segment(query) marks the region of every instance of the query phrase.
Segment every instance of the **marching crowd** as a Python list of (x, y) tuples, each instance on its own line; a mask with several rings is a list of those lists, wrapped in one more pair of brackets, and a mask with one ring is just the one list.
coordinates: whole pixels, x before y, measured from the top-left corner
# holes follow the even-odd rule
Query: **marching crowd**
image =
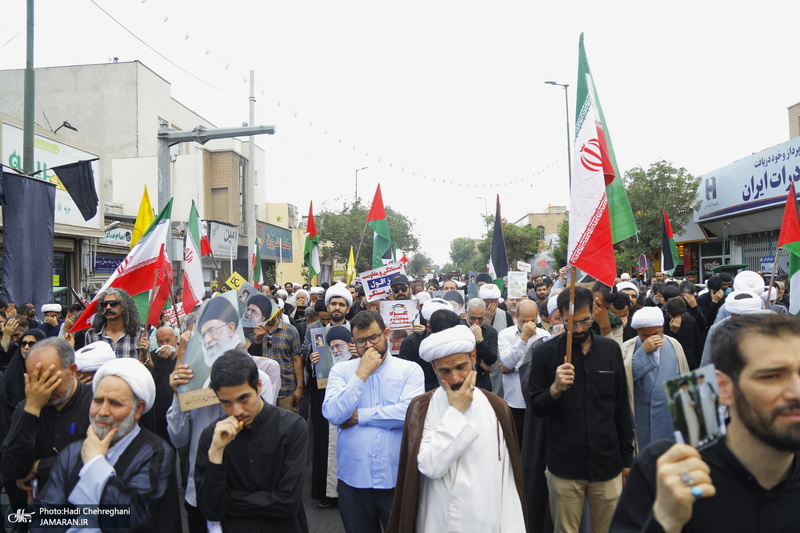
[[(322, 508), (337, 508), (346, 532), (555, 532), (800, 531), (800, 319), (790, 313), (786, 276), (772, 280), (755, 271), (713, 275), (699, 285), (696, 271), (674, 280), (659, 272), (649, 281), (623, 273), (612, 288), (598, 282), (570, 283), (565, 267), (553, 276), (530, 274), (526, 293), (515, 298), (487, 273), (470, 280), (392, 278), (390, 299), (418, 307), (420, 322), (402, 337), (387, 327), (377, 301), (368, 302), (361, 285), (266, 285), (246, 299), (243, 312), (217, 294), (173, 325), (166, 313), (159, 328), (142, 326), (134, 299), (119, 288), (99, 294), (91, 328), (71, 332), (83, 306), (33, 305), (0, 301), (0, 436), (0, 480), (11, 507), (4, 525), (13, 530), (248, 531), (309, 532), (303, 500), (303, 482), (310, 474), (312, 498)], [(213, 391), (212, 399), (187, 410), (186, 386)], [(322, 349), (327, 347), (334, 363), (323, 375), (319, 365)], [(199, 365), (187, 357), (193, 342), (202, 355)]]

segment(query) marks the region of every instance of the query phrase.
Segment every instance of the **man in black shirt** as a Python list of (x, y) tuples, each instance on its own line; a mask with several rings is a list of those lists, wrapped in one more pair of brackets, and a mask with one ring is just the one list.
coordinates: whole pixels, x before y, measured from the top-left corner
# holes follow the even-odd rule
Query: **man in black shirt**
[(757, 314), (730, 318), (720, 325), (712, 338), (712, 361), (716, 365), (720, 401), (729, 408), (730, 417), (726, 438), (701, 451), (683, 444), (659, 441), (646, 448), (637, 458), (613, 519), (612, 532), (678, 532), (684, 530), (703, 532), (756, 531), (800, 531), (800, 514), (796, 508), (800, 498), (800, 360), (800, 319), (791, 315)]
[[(628, 398), (626, 377), (619, 345), (615, 341), (591, 334), (593, 299), (592, 292), (584, 288), (576, 288), (574, 302), (572, 364), (565, 362), (567, 335), (562, 335), (534, 346), (531, 360), (530, 397), (533, 414), (547, 419), (546, 471), (551, 513), (556, 532), (578, 531), (585, 500), (589, 502), (593, 532), (603, 533), (607, 531), (632, 458), (633, 446), (632, 416)], [(566, 324), (569, 308), (569, 290), (559, 293), (557, 304)]]
[(261, 385), (257, 368), (251, 358), (231, 349), (215, 361), (211, 370), (210, 386), (215, 392), (222, 407), (229, 416), (209, 425), (203, 432), (199, 441), (195, 471), (198, 508), (208, 520), (221, 522), (224, 531), (308, 533), (308, 526), (302, 500), (303, 483), (307, 459), (308, 432), (304, 420), (293, 412), (267, 404), (260, 396)]

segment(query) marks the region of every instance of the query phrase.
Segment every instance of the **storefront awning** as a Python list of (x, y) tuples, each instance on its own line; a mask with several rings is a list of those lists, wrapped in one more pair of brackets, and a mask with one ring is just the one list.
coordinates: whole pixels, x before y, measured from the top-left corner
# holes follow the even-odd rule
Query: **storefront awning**
[(675, 243), (681, 243), (704, 242), (708, 240), (708, 236), (701, 226), (697, 222), (689, 221), (682, 233), (674, 235)]

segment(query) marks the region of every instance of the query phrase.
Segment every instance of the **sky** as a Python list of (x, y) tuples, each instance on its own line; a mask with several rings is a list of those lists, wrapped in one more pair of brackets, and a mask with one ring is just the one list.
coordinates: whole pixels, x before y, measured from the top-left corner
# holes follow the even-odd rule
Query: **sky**
[[(662, 6), (648, 2), (416, 1), (396, 3), (357, 0), (288, 2), (269, 0), (77, 0), (36, 0), (35, 67), (139, 60), (171, 83), (172, 96), (218, 126), (237, 126), (248, 120), (249, 70), (256, 71), (256, 124), (275, 124), (276, 135), (255, 138), (266, 152), (267, 202), (292, 202), (304, 215), (313, 199), (315, 210), (336, 208), (354, 199), (357, 168), (359, 196), (368, 203), (380, 183), (385, 203), (412, 220), (423, 251), (441, 265), (449, 261), (449, 242), (456, 237), (481, 237), (485, 232), (483, 214), (493, 214), (496, 194), (500, 196), (503, 217), (512, 222), (553, 205), (568, 205), (567, 121), (573, 130), (579, 35), (584, 32), (587, 55), (621, 172), (663, 159), (698, 176), (789, 139), (788, 107), (800, 101), (800, 69), (796, 68), (798, 1), (676, 1)], [(25, 67), (25, 1), (4, 4), (0, 57), (1, 69)], [(550, 80), (569, 85), (569, 120), (563, 88), (544, 84)]]

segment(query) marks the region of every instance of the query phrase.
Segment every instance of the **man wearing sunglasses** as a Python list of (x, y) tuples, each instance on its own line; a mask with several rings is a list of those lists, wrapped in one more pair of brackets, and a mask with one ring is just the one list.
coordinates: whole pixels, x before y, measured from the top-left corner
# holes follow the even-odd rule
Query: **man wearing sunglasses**
[(137, 309), (130, 295), (124, 289), (110, 288), (99, 296), (97, 308), (92, 327), (86, 332), (85, 341), (87, 345), (101, 340), (110, 344), (117, 357), (137, 357), (139, 349), (143, 347), (145, 355), (149, 349), (149, 340), (144, 337)]
[(405, 274), (398, 274), (392, 278), (391, 284), (392, 294), (392, 300), (409, 300), (413, 299), (408, 278)]
[(388, 330), (378, 312), (366, 310), (356, 314), (351, 322), (354, 343), (360, 357), (332, 366), (321, 411), (327, 420), (338, 427), (337, 445), (339, 510), (347, 533), (380, 533), (387, 525), (394, 495), (403, 427), (408, 406), (414, 397), (424, 393), (424, 377), (421, 367), (416, 363), (391, 356), (388, 351)]

